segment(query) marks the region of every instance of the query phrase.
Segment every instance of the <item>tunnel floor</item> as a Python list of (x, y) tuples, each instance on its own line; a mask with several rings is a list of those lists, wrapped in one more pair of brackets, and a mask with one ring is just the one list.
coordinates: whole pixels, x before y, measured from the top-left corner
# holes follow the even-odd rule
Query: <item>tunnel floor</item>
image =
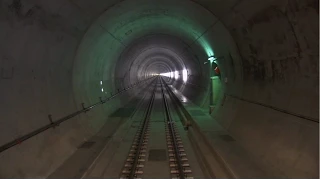
[[(48, 177), (51, 178), (130, 178), (130, 174), (135, 178), (145, 178), (149, 179), (154, 178), (182, 178), (206, 178), (192, 144), (188, 137), (187, 131), (183, 123), (182, 117), (174, 106), (174, 101), (169, 95), (161, 78), (155, 78), (146, 89), (142, 90), (140, 99), (135, 99), (109, 116), (111, 118), (123, 122), (112, 136), (97, 142), (97, 137), (81, 145), (76, 153), (59, 168)], [(145, 121), (145, 135), (139, 136), (144, 126)], [(143, 140), (139, 150), (139, 140)], [(170, 114), (167, 117), (166, 113)]]
[(51, 174), (48, 178), (125, 178), (146, 178), (148, 179), (157, 178), (264, 178), (273, 177), (257, 166), (258, 162), (252, 160), (250, 153), (241, 146), (217, 121), (213, 120), (211, 116), (201, 108), (190, 101), (172, 86), (166, 84), (163, 78), (157, 77), (141, 89), (139, 94), (132, 99), (124, 106), (117, 110), (108, 117), (108, 121), (100, 131), (94, 136), (80, 145), (73, 155)]
[(81, 144), (73, 154), (48, 177), (53, 179), (62, 178), (124, 178), (141, 178), (145, 179), (162, 178), (211, 178), (274, 178), (272, 174), (267, 173), (262, 167), (258, 166), (259, 162), (253, 159), (251, 153), (232, 137), (232, 135), (225, 129), (203, 109), (195, 104), (183, 95), (171, 85), (168, 85), (162, 77), (156, 77), (147, 84), (140, 88), (140, 92), (125, 105), (114, 112), (108, 117), (108, 121), (97, 134)]

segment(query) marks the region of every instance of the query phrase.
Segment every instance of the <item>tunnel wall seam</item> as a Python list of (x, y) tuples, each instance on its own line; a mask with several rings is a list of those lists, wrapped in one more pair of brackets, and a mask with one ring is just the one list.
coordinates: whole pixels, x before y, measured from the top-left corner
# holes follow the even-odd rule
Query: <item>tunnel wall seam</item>
[(273, 110), (287, 114), (293, 116), (310, 121), (312, 122), (319, 123), (319, 119), (313, 118), (314, 117), (309, 117), (299, 114), (294, 113), (286, 110), (282, 109), (269, 105), (261, 103), (246, 99), (233, 95), (225, 93), (226, 95), (231, 97), (234, 98), (250, 103), (262, 106)]

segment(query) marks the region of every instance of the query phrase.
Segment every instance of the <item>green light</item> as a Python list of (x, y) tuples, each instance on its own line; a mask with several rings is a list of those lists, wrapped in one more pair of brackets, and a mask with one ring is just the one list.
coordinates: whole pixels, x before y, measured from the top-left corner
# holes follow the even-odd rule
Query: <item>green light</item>
[(198, 41), (201, 46), (202, 46), (206, 53), (208, 57), (214, 56), (214, 54), (213, 49), (212, 49), (210, 44), (209, 43), (205, 38), (201, 37)]

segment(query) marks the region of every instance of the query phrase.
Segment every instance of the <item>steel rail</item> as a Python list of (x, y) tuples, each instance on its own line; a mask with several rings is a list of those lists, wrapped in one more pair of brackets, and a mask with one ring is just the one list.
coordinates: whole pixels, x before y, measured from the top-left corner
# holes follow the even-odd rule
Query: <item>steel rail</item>
[(174, 122), (172, 120), (168, 105), (165, 95), (164, 91), (163, 90), (163, 80), (161, 77), (161, 87), (163, 99), (165, 107), (166, 117), (170, 132), (171, 138), (173, 143), (174, 151), (178, 166), (179, 173), (179, 177), (182, 179), (185, 179), (184, 170), (179, 152), (178, 143), (177, 144), (175, 133), (173, 124)]
[(142, 127), (139, 134), (138, 139), (138, 144), (137, 149), (135, 153), (135, 157), (132, 159), (134, 159), (132, 165), (130, 173), (128, 177), (130, 179), (136, 178), (135, 177), (135, 175), (137, 167), (140, 154), (141, 150), (144, 140), (143, 136), (145, 135), (150, 118), (151, 113), (154, 102), (155, 96), (156, 85), (155, 85), (150, 101), (148, 105), (147, 112), (146, 110), (145, 118), (143, 122)]

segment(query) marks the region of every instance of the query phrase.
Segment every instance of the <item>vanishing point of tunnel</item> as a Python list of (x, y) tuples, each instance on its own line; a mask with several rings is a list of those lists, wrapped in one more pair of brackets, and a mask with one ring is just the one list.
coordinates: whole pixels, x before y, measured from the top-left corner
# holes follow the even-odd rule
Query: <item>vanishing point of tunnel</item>
[(319, 0), (0, 0), (0, 178), (165, 178), (319, 178)]

